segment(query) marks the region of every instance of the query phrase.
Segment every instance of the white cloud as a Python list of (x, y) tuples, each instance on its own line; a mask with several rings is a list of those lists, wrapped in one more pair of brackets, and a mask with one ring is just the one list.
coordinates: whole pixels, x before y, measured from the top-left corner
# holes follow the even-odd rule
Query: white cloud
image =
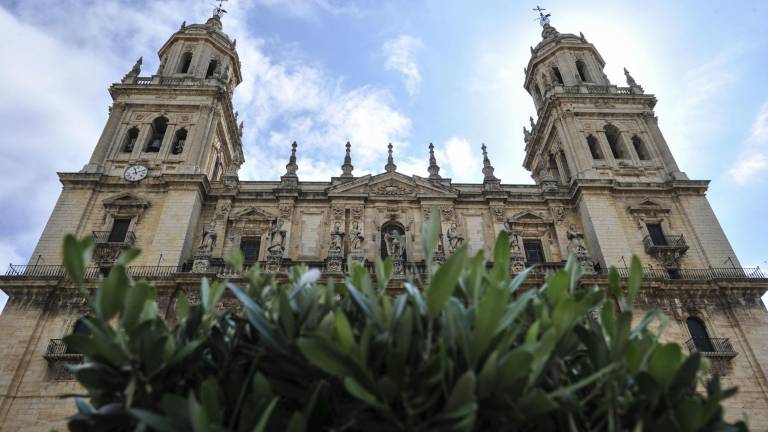
[(438, 163), (445, 172), (441, 174), (444, 177), (450, 177), (453, 181), (462, 182), (477, 181), (481, 168), (481, 154), (478, 143), (477, 149), (473, 150), (469, 141), (464, 138), (454, 136), (447, 140), (440, 148), (436, 150), (436, 156)]
[(256, 0), (256, 4), (272, 8), (286, 14), (300, 18), (315, 18), (321, 12), (327, 13), (332, 15), (347, 14), (357, 15), (360, 11), (357, 6), (351, 2), (327, 0)]
[(1, 315), (3, 311), (8, 299), (8, 295), (1, 290), (0, 291), (0, 313)]
[(765, 171), (768, 171), (768, 100), (761, 107), (752, 125), (750, 135), (746, 141), (744, 149), (729, 171), (731, 177), (737, 184), (745, 184), (756, 178)]
[[(110, 99), (106, 90), (111, 83), (118, 81), (140, 55), (144, 56), (143, 76), (153, 73), (158, 61), (153, 54), (180, 25), (179, 11), (183, 11), (188, 23), (204, 21), (211, 11), (206, 3), (190, 7), (183, 1), (150, 2), (140, 8), (129, 2), (71, 1), (65, 6), (54, 0), (36, 0), (12, 5), (13, 15), (0, 6), (0, 34), (5, 42), (0, 47), (0, 55), (23, 67), (0, 68), (0, 123), (7, 145), (0, 146), (0, 168), (6, 181), (0, 191), (0, 218), (5, 221), (0, 227), (0, 263), (25, 263), (62, 189), (55, 172), (76, 172), (87, 162), (106, 120)], [(331, 175), (339, 175), (346, 141), (351, 141), (356, 174), (381, 171), (388, 141), (404, 149), (410, 133), (411, 120), (396, 110), (392, 94), (379, 87), (363, 86), (347, 88), (340, 78), (330, 76), (322, 67), (311, 65), (293, 49), (285, 50), (275, 42), (262, 40), (251, 33), (246, 9), (255, 2), (231, 1), (223, 29), (237, 41), (245, 80), (236, 91), (234, 104), (246, 124), (244, 140), (246, 163), (240, 173), (243, 180), (276, 180), (284, 171), (292, 141), (299, 141), (299, 176), (304, 180), (328, 180)], [(345, 13), (353, 10), (331, 1), (288, 2), (297, 12), (307, 5), (331, 13)], [(81, 12), (87, 8), (89, 12), (86, 21)], [(277, 55), (267, 55), (266, 48)]]
[(404, 83), (407, 93), (412, 96), (415, 94), (422, 79), (419, 67), (415, 60), (415, 51), (422, 46), (421, 40), (412, 36), (406, 35), (401, 35), (384, 43), (382, 48), (385, 56), (385, 66), (386, 70), (397, 71), (403, 75)]

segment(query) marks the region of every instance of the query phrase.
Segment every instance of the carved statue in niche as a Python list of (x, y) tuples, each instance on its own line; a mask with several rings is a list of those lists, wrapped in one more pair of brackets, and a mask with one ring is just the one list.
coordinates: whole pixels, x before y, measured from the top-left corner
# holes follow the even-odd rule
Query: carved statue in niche
[(343, 238), (345, 233), (341, 226), (341, 222), (336, 221), (333, 229), (331, 233), (331, 237), (329, 247), (329, 252), (337, 253), (341, 253), (343, 248)]
[(566, 233), (567, 238), (569, 241), (569, 245), (568, 247), (569, 251), (577, 255), (581, 255), (586, 254), (586, 249), (583, 244), (583, 234), (576, 229), (575, 225), (571, 224), (569, 228)]
[(509, 248), (511, 255), (515, 256), (522, 254), (522, 250), (520, 246), (518, 233), (513, 229), (512, 224), (508, 221), (504, 221), (504, 228), (508, 235), (510, 240), (510, 244)]
[(269, 251), (273, 253), (278, 253), (282, 254), (284, 250), (285, 246), (285, 240), (287, 231), (283, 227), (283, 222), (281, 219), (277, 219), (270, 229), (270, 245), (268, 248)]
[(402, 260), (402, 246), (399, 233), (394, 229), (390, 230), (392, 231), (385, 233), (385, 241), (387, 246), (387, 250), (388, 254), (392, 257), (393, 261)]
[(198, 248), (198, 254), (202, 256), (210, 256), (215, 246), (217, 240), (216, 223), (215, 221), (211, 221), (204, 229), (202, 239), (200, 244)]
[(446, 234), (450, 246), (452, 251), (460, 247), (464, 240), (464, 237), (459, 234), (456, 223), (452, 223)]
[(357, 221), (354, 221), (349, 231), (349, 235), (350, 247), (353, 251), (361, 249), (362, 243), (364, 241), (364, 237)]

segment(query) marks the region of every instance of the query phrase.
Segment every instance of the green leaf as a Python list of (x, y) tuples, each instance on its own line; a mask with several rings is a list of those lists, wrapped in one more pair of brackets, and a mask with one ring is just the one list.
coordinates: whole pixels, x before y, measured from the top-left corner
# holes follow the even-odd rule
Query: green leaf
[(384, 405), (377, 399), (377, 397), (368, 391), (357, 382), (354, 378), (348, 376), (344, 378), (344, 385), (347, 391), (355, 397), (371, 405), (380, 409), (385, 409)]
[(270, 418), (278, 401), (278, 397), (274, 397), (271, 401), (267, 407), (262, 413), (256, 426), (252, 432), (261, 432), (265, 431)]
[(349, 353), (356, 343), (350, 326), (349, 321), (341, 308), (337, 307), (334, 313), (336, 326), (336, 336), (345, 353)]
[(93, 240), (89, 237), (79, 241), (73, 235), (69, 234), (65, 236), (63, 244), (63, 263), (68, 273), (75, 284), (79, 286), (83, 283), (85, 272), (85, 266), (89, 263), (95, 246)]
[(227, 282), (226, 287), (244, 304), (247, 319), (254, 327), (262, 338), (272, 347), (282, 353), (285, 353), (286, 351), (281, 339), (278, 339), (278, 335), (272, 330), (272, 325), (267, 319), (263, 311), (248, 294), (234, 284)]
[(443, 309), (451, 296), (457, 284), (458, 279), (465, 266), (467, 258), (466, 255), (467, 246), (463, 245), (454, 251), (444, 264), (440, 266), (429, 283), (426, 293), (426, 301), (430, 319), (434, 319)]
[(422, 247), (425, 258), (428, 265), (431, 265), (433, 255), (441, 235), (441, 210), (437, 207), (432, 207), (430, 218), (426, 223), (422, 224)]
[(507, 231), (501, 231), (496, 240), (494, 251), (493, 278), (497, 281), (502, 281), (507, 280), (509, 276), (510, 254), (509, 237)]
[(243, 271), (244, 265), (244, 256), (242, 252), (239, 247), (233, 249), (229, 257), (225, 261), (235, 272), (239, 274)]
[(555, 410), (559, 407), (556, 402), (540, 388), (536, 388), (526, 393), (520, 401), (519, 406), (521, 412), (525, 413), (527, 418), (537, 417)]
[(476, 401), (475, 389), (476, 385), (476, 378), (473, 371), (469, 370), (461, 376), (454, 386), (445, 406), (445, 411), (453, 411), (465, 405)]
[(124, 267), (120, 265), (116, 265), (111, 270), (107, 278), (103, 280), (100, 287), (96, 292), (95, 300), (96, 306), (96, 312), (101, 320), (108, 321), (112, 318), (120, 311), (125, 300), (126, 294), (130, 286), (130, 280)]
[(122, 251), (115, 262), (116, 265), (120, 265), (126, 267), (139, 255), (141, 251), (136, 248), (129, 248), (123, 251)]
[(678, 367), (682, 359), (682, 355), (679, 344), (669, 343), (658, 347), (652, 355), (648, 364), (648, 372), (661, 384), (666, 387), (671, 384), (677, 372)]
[(486, 288), (476, 309), (474, 330), (472, 344), (472, 351), (474, 355), (473, 363), (483, 354), (494, 336), (505, 311), (509, 294), (505, 289), (491, 285)]
[(313, 335), (305, 337), (299, 338), (297, 342), (299, 349), (306, 359), (312, 364), (330, 374), (340, 377), (344, 377), (352, 373), (347, 367), (340, 353), (334, 350), (333, 345), (321, 337)]
[(120, 325), (130, 332), (138, 323), (139, 318), (146, 302), (154, 300), (155, 294), (155, 288), (144, 282), (139, 282), (128, 291), (123, 307), (120, 320)]
[(221, 421), (221, 413), (222, 415), (220, 404), (221, 399), (219, 387), (214, 377), (210, 377), (202, 383), (200, 391), (201, 401), (202, 407), (204, 408), (207, 418), (211, 420), (212, 422), (217, 423)]
[(189, 316), (190, 311), (190, 307), (188, 299), (184, 292), (180, 292), (177, 297), (176, 302), (176, 312), (177, 318), (181, 321), (186, 320)]
[(137, 408), (132, 408), (128, 410), (130, 414), (142, 423), (159, 431), (173, 431), (174, 429), (172, 422), (165, 417), (148, 410)]

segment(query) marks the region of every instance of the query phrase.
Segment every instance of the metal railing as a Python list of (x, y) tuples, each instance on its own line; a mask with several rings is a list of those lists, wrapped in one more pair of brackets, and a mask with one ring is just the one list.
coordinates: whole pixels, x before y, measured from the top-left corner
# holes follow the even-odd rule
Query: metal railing
[(137, 77), (134, 83), (138, 85), (148, 85), (152, 84), (153, 80), (153, 78), (151, 77)]
[(82, 360), (83, 356), (82, 354), (71, 352), (67, 347), (65, 343), (62, 339), (50, 339), (43, 357), (50, 362), (66, 360), (67, 361), (77, 361)]
[(64, 267), (60, 265), (16, 265), (10, 264), (5, 276), (8, 277), (21, 279), (30, 278), (59, 278), (65, 275)]
[(734, 357), (738, 354), (734, 349), (728, 338), (693, 337), (686, 342), (686, 345), (691, 353), (699, 352), (706, 356), (719, 357)]
[(110, 241), (109, 238), (112, 231), (93, 231), (92, 233), (95, 244), (100, 244), (123, 245), (130, 246), (134, 244), (135, 240), (135, 235), (133, 231), (127, 231), (125, 237), (122, 241)]
[[(683, 268), (679, 269), (643, 269), (643, 279), (671, 280), (675, 279), (686, 280), (708, 280), (731, 279), (768, 279), (768, 277), (759, 267), (753, 268), (740, 268), (718, 268), (696, 269)], [(629, 268), (617, 268), (620, 278), (629, 278)]]
[(677, 250), (684, 251), (688, 249), (688, 246), (683, 236), (684, 235), (663, 235), (664, 242), (656, 242), (650, 235), (646, 235), (643, 239), (644, 246), (647, 253), (652, 254), (664, 250)]

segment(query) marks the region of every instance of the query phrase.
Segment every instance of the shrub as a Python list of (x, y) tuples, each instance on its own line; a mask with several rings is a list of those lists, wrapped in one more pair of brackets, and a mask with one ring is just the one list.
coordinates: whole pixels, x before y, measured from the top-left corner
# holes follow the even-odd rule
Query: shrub
[[(563, 271), (552, 274), (540, 288), (522, 289), (527, 273), (509, 276), (508, 236), (502, 232), (496, 243), (492, 266), (488, 271), (482, 251), (471, 258), (464, 247), (457, 250), (441, 265), (431, 265), (425, 282), (405, 281), (405, 292), (393, 297), (384, 293), (392, 274), (391, 261), (376, 261), (375, 280), (362, 266), (349, 262), (349, 273), (343, 283), (318, 284), (320, 272), (294, 266), (285, 285), (254, 268), (242, 274), (242, 255), (233, 255), (229, 264), (248, 281), (241, 287), (229, 282), (200, 281), (200, 304), (191, 304), (182, 292), (175, 302), (175, 319), (166, 320), (159, 314), (155, 288), (144, 281), (135, 282), (127, 275), (126, 266), (139, 252), (125, 252), (89, 300), (93, 314), (86, 320), (92, 334), (67, 336), (66, 345), (84, 354), (84, 362), (71, 369), (88, 396), (76, 400), (78, 412), (68, 420), (72, 431), (99, 430), (221, 431), (415, 430), (722, 431), (747, 429), (742, 422), (730, 424), (724, 420), (721, 402), (736, 390), (722, 390), (716, 376), (704, 384), (701, 372), (707, 364), (697, 353), (686, 357), (677, 343), (662, 343), (650, 323), (664, 324), (659, 311), (648, 312), (633, 328), (633, 301), (640, 288), (641, 270), (638, 258), (633, 258), (627, 287), (623, 287), (614, 268), (609, 273), (607, 290), (580, 284), (580, 266), (571, 258)], [(89, 260), (92, 243), (68, 237), (65, 242), (65, 263), (75, 284), (83, 291), (83, 265)], [(437, 225), (424, 226), (424, 247), (428, 263), (437, 241)], [(239, 301), (239, 310), (223, 310), (219, 304), (226, 289)]]

